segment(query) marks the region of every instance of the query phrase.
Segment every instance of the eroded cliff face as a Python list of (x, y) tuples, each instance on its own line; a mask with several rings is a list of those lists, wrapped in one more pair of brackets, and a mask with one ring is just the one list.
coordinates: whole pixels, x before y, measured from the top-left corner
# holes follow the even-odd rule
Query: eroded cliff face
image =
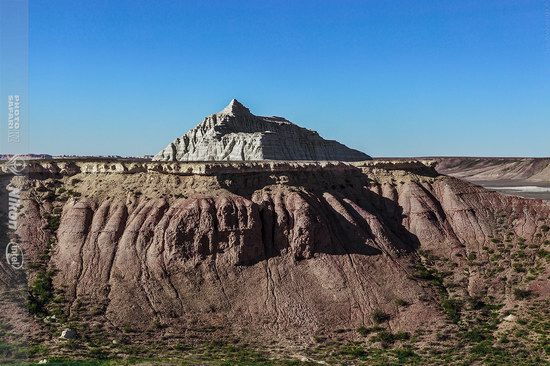
[[(11, 183), (25, 189), (19, 233), (24, 244), (30, 283), (36, 275), (36, 267), (52, 271), (51, 279), (56, 298), (44, 306), (64, 320), (80, 322), (100, 334), (125, 333), (137, 338), (147, 330), (168, 335), (214, 337), (225, 333), (258, 342), (275, 341), (306, 345), (315, 336), (332, 336), (339, 330), (377, 325), (376, 311), (388, 315), (383, 321), (393, 331), (426, 332), (428, 336), (457, 328), (441, 306), (441, 296), (464, 299), (491, 297), (495, 302), (514, 304), (513, 288), (528, 287), (537, 296), (548, 297), (548, 265), (526, 284), (512, 269), (512, 260), (504, 254), (501, 262), (491, 259), (491, 253), (502, 252), (504, 243), (530, 242), (544, 249), (550, 206), (543, 202), (504, 196), (453, 178), (441, 176), (424, 166), (355, 164), (297, 170), (280, 166), (266, 173), (221, 171), (213, 175), (185, 175), (162, 172), (110, 173), (34, 173), (29, 178), (13, 177)], [(445, 280), (434, 289), (417, 272), (439, 257), (435, 270), (445, 272)], [(353, 339), (354, 332), (343, 335)]]

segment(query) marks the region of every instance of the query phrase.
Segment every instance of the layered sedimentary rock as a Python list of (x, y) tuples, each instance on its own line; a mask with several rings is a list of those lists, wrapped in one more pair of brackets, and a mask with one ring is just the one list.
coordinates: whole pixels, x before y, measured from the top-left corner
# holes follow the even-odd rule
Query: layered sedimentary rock
[(550, 158), (498, 158), (451, 157), (447, 158), (437, 158), (433, 159), (437, 164), (437, 169), (442, 173), (473, 181), (492, 181), (496, 180), (511, 181), (517, 181), (539, 183), (546, 183), (550, 182)]
[(320, 160), (359, 161), (371, 159), (368, 155), (356, 150), (351, 149), (342, 144), (335, 141), (322, 139), (317, 132), (303, 128), (281, 117), (266, 117), (256, 116), (234, 98), (223, 111), (206, 117), (203, 122), (171, 143), (164, 149), (154, 156), (153, 160), (170, 161), (238, 161), (263, 160)]

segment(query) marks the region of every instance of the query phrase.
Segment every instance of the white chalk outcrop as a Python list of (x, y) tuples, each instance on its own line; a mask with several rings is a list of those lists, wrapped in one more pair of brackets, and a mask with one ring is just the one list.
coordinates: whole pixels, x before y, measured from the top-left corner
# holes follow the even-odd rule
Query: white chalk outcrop
[(351, 149), (336, 141), (323, 139), (317, 132), (303, 128), (281, 117), (266, 117), (253, 115), (250, 110), (234, 99), (225, 109), (218, 113), (206, 117), (203, 122), (171, 143), (164, 149), (154, 156), (153, 160), (168, 161), (239, 161), (262, 160), (318, 160), (359, 161), (371, 159), (368, 155), (356, 150)]

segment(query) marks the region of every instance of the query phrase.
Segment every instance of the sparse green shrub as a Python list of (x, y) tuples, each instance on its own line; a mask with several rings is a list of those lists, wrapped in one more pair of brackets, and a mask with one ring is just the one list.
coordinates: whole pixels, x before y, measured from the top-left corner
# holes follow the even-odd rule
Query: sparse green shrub
[(79, 197), (82, 195), (80, 194), (82, 193), (71, 190), (68, 190), (68, 194), (71, 196), (75, 197)]
[(377, 341), (381, 343), (382, 347), (386, 348), (387, 347), (392, 344), (396, 341), (394, 334), (388, 331), (381, 331), (374, 337), (373, 338), (374, 341)]
[(391, 332), (385, 330), (380, 332), (374, 337), (373, 336), (373, 340), (376, 341), (380, 342), (383, 348), (385, 348), (391, 345), (397, 341), (402, 341), (409, 340), (410, 338), (410, 333), (406, 332), (391, 333)]
[(471, 308), (475, 310), (480, 310), (486, 308), (486, 304), (482, 299), (478, 298), (472, 298), (471, 301)]
[(436, 285), (437, 286), (442, 286), (443, 284), (443, 280), (441, 276), (435, 271), (427, 268), (421, 265), (416, 265), (415, 268), (414, 277), (417, 279), (429, 281)]
[(403, 307), (409, 306), (410, 304), (409, 302), (403, 299), (399, 298), (395, 300), (396, 305)]
[(526, 272), (526, 268), (521, 265), (522, 264), (515, 263), (513, 266), (515, 272), (521, 273), (525, 273)]
[(493, 348), (490, 341), (480, 341), (480, 342), (474, 345), (471, 350), (472, 353), (483, 356), (491, 354), (493, 352)]
[(417, 359), (420, 357), (410, 348), (403, 348), (401, 349), (396, 349), (395, 352), (400, 364), (405, 364), (411, 359)]
[(472, 329), (464, 334), (464, 338), (469, 341), (474, 342), (480, 342), (486, 339), (486, 336), (482, 330), (478, 329)]
[(517, 329), (515, 332), (516, 337), (522, 338), (527, 336), (528, 335), (528, 331), (524, 329)]
[(548, 259), (550, 259), (550, 251), (548, 251), (544, 249), (541, 249), (537, 251), (537, 255), (540, 257)]
[(60, 221), (60, 217), (57, 215), (49, 215), (46, 217), (47, 221), (47, 228), (52, 232), (56, 232), (59, 227)]
[(364, 348), (353, 345), (354, 346), (347, 346), (343, 347), (339, 350), (340, 355), (349, 356), (356, 358), (363, 358), (367, 356), (368, 355)]
[(395, 339), (400, 341), (409, 340), (411, 337), (409, 332), (399, 332), (395, 334)]
[(456, 323), (460, 320), (460, 315), (462, 304), (459, 300), (446, 298), (441, 301), (441, 305), (443, 310), (452, 321)]
[(46, 316), (48, 313), (47, 309), (47, 305), (52, 299), (54, 295), (53, 291), (52, 278), (53, 272), (39, 272), (31, 285), (29, 290), (29, 294), (27, 303), (29, 312), (32, 314), (40, 316)]
[(528, 298), (532, 296), (532, 291), (527, 289), (523, 289), (518, 288), (514, 289), (513, 293), (516, 300), (523, 300)]
[(193, 350), (193, 347), (187, 344), (177, 343), (179, 344), (174, 345), (173, 348), (178, 351), (181, 352)]
[(367, 327), (362, 326), (357, 329), (357, 331), (360, 335), (365, 336), (369, 335), (370, 334), (379, 332), (384, 330), (384, 328), (379, 326)]
[(379, 309), (376, 309), (372, 314), (371, 316), (373, 321), (377, 324), (379, 324), (387, 321), (390, 319), (390, 315)]
[(94, 347), (89, 350), (90, 357), (91, 356), (95, 359), (99, 360), (103, 360), (107, 359), (109, 354), (100, 348), (98, 347)]
[(12, 356), (12, 350), (13, 346), (4, 343), (0, 343), (0, 355), (3, 359), (7, 359)]

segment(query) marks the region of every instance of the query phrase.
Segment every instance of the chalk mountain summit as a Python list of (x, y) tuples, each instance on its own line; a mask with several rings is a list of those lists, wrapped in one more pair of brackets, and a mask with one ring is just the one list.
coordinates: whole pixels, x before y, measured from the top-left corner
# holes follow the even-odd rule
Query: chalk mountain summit
[(319, 160), (360, 161), (372, 159), (371, 157), (359, 151), (352, 149), (334, 140), (325, 140), (316, 132), (299, 126), (281, 117), (273, 117), (256, 116), (246, 107), (234, 99), (221, 112), (208, 116), (200, 124), (172, 142), (164, 149), (154, 156), (153, 160), (168, 161), (239, 161), (262, 160)]

